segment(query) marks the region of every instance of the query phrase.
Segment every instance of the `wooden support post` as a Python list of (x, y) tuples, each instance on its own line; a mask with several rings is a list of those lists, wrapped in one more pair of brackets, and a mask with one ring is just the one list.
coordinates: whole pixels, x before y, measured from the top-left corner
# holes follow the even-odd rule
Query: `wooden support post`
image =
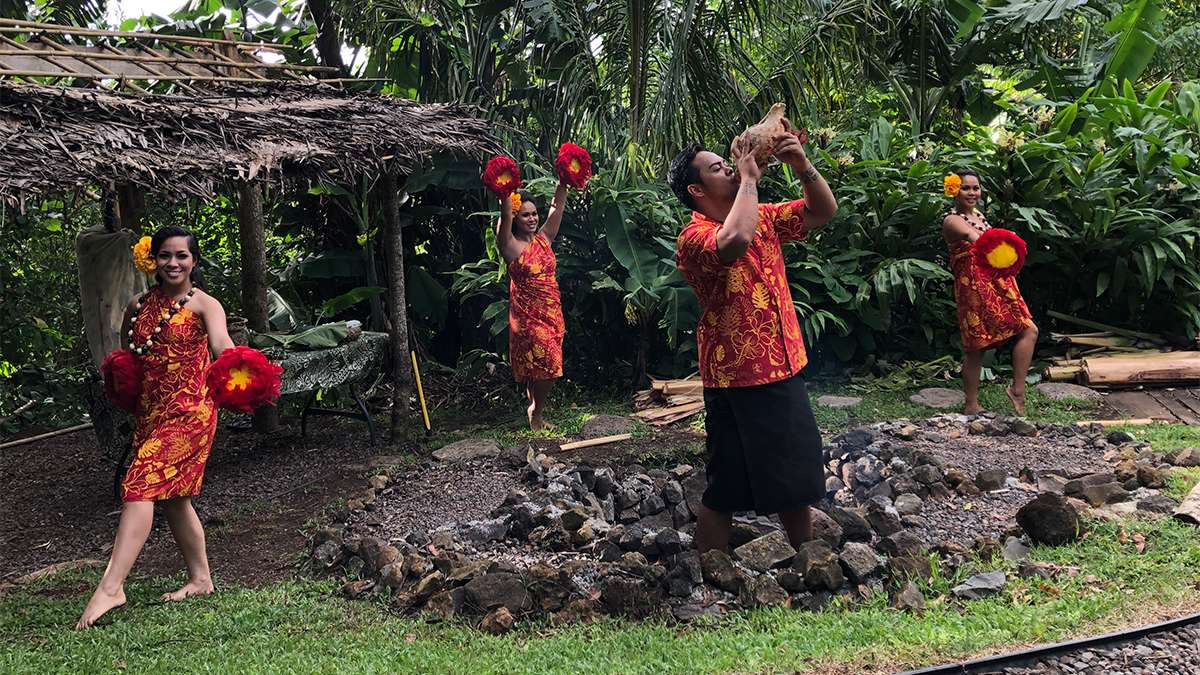
[[(269, 330), (267, 295), (265, 236), (261, 192), (258, 184), (251, 182), (240, 182), (238, 206), (241, 255), (241, 282), (243, 313), (251, 330), (264, 333)], [(263, 406), (254, 412), (254, 429), (259, 432), (269, 432), (278, 428), (278, 416), (276, 406)]]
[(395, 440), (402, 424), (408, 416), (412, 376), (409, 364), (410, 354), (406, 296), (403, 240), (399, 215), (400, 199), (400, 187), (392, 176), (386, 174), (380, 183), (383, 193), (385, 224), (385, 238), (387, 261), (388, 295), (387, 311), (390, 328), (390, 354), (392, 385), (392, 407), (390, 425), (391, 438)]

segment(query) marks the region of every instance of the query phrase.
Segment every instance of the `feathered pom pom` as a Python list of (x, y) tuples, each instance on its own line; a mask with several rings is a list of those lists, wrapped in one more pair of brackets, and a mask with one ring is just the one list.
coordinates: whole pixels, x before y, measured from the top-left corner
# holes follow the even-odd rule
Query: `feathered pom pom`
[(106, 395), (112, 403), (123, 410), (131, 413), (135, 412), (142, 388), (143, 368), (140, 359), (127, 349), (117, 349), (106, 356), (102, 362), (100, 368), (104, 380)]
[(523, 185), (519, 168), (513, 159), (505, 156), (496, 156), (489, 160), (482, 175), (482, 179), (486, 187), (497, 196), (506, 197), (518, 189)]
[(282, 368), (268, 360), (262, 352), (245, 346), (236, 346), (225, 350), (210, 366), (207, 375), (207, 385), (215, 402), (221, 407), (248, 413), (264, 405), (273, 404), (280, 394)]
[(974, 253), (976, 264), (982, 274), (993, 278), (1014, 276), (1019, 272), (1023, 265), (1027, 249), (1026, 243), (1015, 233), (1007, 229), (991, 228), (984, 232), (974, 243)]
[(592, 175), (592, 161), (589, 153), (583, 147), (567, 142), (561, 146), (555, 162), (556, 171), (561, 180), (576, 189), (583, 189)]

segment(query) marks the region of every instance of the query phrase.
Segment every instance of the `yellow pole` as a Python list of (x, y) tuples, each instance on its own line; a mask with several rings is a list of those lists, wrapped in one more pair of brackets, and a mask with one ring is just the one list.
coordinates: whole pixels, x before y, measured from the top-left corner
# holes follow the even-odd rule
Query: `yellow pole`
[(424, 395), (420, 372), (416, 354), (413, 350), (410, 353), (421, 407), (425, 429), (427, 433), (431, 431), (431, 425)]

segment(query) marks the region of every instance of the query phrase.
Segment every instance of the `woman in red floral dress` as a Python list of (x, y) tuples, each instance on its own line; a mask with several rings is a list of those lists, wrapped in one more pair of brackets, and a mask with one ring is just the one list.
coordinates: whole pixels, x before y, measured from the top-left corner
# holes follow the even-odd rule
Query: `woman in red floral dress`
[(976, 414), (982, 410), (978, 398), (983, 352), (1013, 340), (1013, 383), (1005, 390), (1018, 415), (1025, 415), (1025, 380), (1031, 363), (1038, 332), (1013, 276), (989, 278), (979, 273), (972, 253), (974, 242), (991, 226), (976, 207), (983, 192), (978, 174), (971, 171), (958, 173), (952, 189), (948, 178), (947, 193), (956, 191), (954, 205), (943, 221), (943, 235), (950, 249), (958, 320), (965, 354), (962, 372), (966, 400), (964, 410), (965, 414)]
[(134, 458), (126, 474), (122, 487), (124, 505), (108, 567), (76, 626), (89, 629), (105, 613), (125, 603), (123, 584), (152, 528), (155, 502), (160, 503), (188, 569), (188, 581), (181, 589), (164, 595), (162, 600), (173, 601), (213, 592), (203, 530), (190, 499), (199, 492), (217, 424), (217, 409), (204, 381), (212, 352), (219, 353), (233, 344), (227, 333), (225, 312), (219, 302), (196, 287), (201, 284), (196, 267), (201, 254), (195, 237), (183, 228), (167, 227), (153, 234), (149, 250), (156, 263), (157, 284), (147, 293), (134, 299), (126, 309), (123, 331), (125, 345), (140, 354), (144, 377), (135, 415)]
[(506, 261), (510, 278), (509, 319), (509, 347), (511, 367), (516, 380), (525, 384), (529, 403), (527, 414), (531, 430), (547, 428), (544, 416), (548, 397), (555, 380), (563, 375), (562, 343), (565, 330), (560, 295), (556, 278), (556, 258), (551, 246), (559, 230), (566, 202), (567, 184), (560, 181), (544, 225), (540, 225), (537, 205), (528, 195), (520, 194), (520, 203), (515, 212), (510, 197), (501, 198), (500, 215), (496, 232), (498, 249)]

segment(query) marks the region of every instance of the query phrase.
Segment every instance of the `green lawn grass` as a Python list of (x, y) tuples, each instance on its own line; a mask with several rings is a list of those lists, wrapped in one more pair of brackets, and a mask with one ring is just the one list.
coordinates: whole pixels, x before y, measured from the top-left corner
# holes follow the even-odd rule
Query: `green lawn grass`
[[(741, 612), (708, 624), (687, 626), (608, 620), (592, 625), (552, 626), (544, 622), (523, 625), (510, 635), (492, 638), (461, 624), (432, 624), (391, 614), (382, 601), (349, 602), (333, 597), (335, 584), (322, 581), (293, 581), (256, 589), (226, 589), (214, 596), (166, 606), (154, 600), (177, 579), (134, 579), (129, 586), (130, 605), (97, 630), (79, 633), (69, 629), (85, 601), (84, 591), (100, 571), (66, 573), (0, 597), (0, 672), (332, 672), (611, 673), (824, 671), (838, 663), (853, 672), (930, 664), (1012, 644), (1055, 640), (1110, 628), (1157, 607), (1180, 607), (1196, 603), (1200, 556), (1193, 529), (1170, 520), (1157, 523), (1095, 524), (1085, 540), (1062, 548), (1035, 548), (1034, 558), (1080, 568), (1079, 574), (1048, 583), (1011, 578), (1008, 588), (996, 597), (967, 604), (948, 600), (945, 595), (955, 579), (938, 578), (925, 588), (930, 605), (921, 616), (888, 609), (883, 597), (818, 613), (782, 609)], [(1142, 555), (1120, 530), (1144, 535), (1148, 544)]]

